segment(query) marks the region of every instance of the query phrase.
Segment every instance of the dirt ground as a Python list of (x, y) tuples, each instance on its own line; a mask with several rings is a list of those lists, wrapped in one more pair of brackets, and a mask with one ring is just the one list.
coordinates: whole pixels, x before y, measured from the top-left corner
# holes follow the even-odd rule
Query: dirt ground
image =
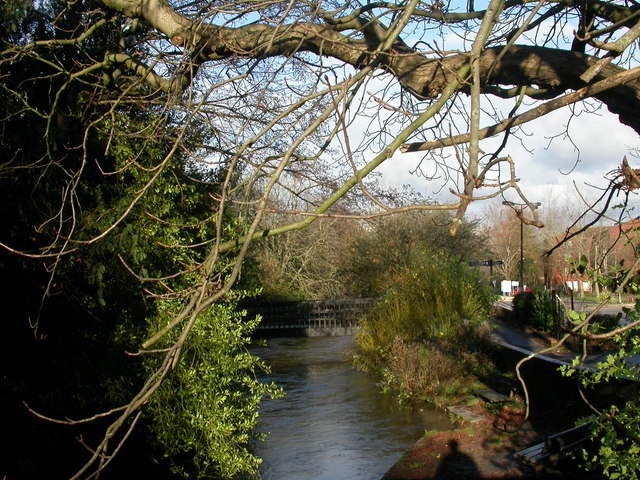
[[(515, 407), (519, 402), (507, 402), (502, 408), (490, 407), (478, 397), (466, 407), (471, 418), (476, 419), (457, 422), (457, 428), (451, 431), (432, 432), (420, 440), (388, 471), (382, 480), (416, 480), (445, 479), (450, 480), (473, 479), (527, 479), (554, 478), (587, 480), (601, 477), (578, 470), (573, 460), (566, 457), (556, 462), (548, 461), (534, 468), (515, 457), (514, 453), (542, 442), (550, 435), (566, 430), (574, 426), (577, 419), (588, 414), (588, 410), (578, 395), (575, 381), (560, 376), (555, 365), (541, 362), (524, 366), (522, 372), (529, 388), (531, 412), (528, 419), (524, 421), (524, 407)], [(504, 358), (504, 372), (508, 370), (518, 358)]]
[(469, 407), (480, 420), (473, 422), (462, 422), (455, 431), (434, 432), (422, 438), (384, 475), (383, 480), (412, 480), (445, 479), (449, 480), (478, 479), (586, 478), (583, 472), (575, 471), (570, 463), (565, 462), (558, 464), (548, 460), (545, 464), (533, 467), (514, 457), (514, 453), (540, 442), (554, 431), (551, 424), (546, 428), (538, 422), (535, 426), (531, 421), (523, 421), (523, 412), (517, 411), (510, 407), (504, 407), (497, 415), (491, 415), (481, 401)]
[(383, 480), (436, 479), (476, 479), (533, 478), (535, 471), (513, 457), (513, 453), (535, 442), (541, 436), (527, 423), (522, 424), (522, 414), (508, 409), (495, 416), (489, 414), (480, 402), (470, 407), (481, 420), (473, 422), (462, 422), (457, 430), (442, 432), (434, 432), (420, 439), (385, 476)]

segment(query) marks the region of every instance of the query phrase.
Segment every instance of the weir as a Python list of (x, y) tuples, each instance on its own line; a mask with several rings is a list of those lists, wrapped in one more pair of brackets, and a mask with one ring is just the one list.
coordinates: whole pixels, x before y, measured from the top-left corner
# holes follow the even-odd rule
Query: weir
[(254, 332), (254, 336), (263, 337), (294, 336), (333, 336), (354, 335), (357, 329), (359, 320), (371, 307), (376, 299), (370, 298), (352, 299), (290, 302), (253, 302), (241, 305), (252, 315), (258, 314), (262, 316), (262, 320)]

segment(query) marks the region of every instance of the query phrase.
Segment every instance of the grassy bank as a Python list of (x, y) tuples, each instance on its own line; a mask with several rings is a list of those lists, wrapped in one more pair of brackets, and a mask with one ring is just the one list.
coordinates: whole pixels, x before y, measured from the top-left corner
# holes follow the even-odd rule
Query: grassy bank
[(356, 339), (359, 351), (354, 360), (357, 367), (380, 375), (382, 389), (395, 391), (401, 399), (412, 399), (440, 403), (447, 399), (466, 395), (477, 386), (476, 379), (485, 376), (494, 368), (489, 354), (492, 347), (488, 339), (489, 327), (488, 322), (494, 297), (489, 288), (478, 276), (476, 271), (469, 269), (462, 261), (444, 256), (435, 256), (428, 261), (410, 267), (391, 278), (387, 292), (364, 319)]

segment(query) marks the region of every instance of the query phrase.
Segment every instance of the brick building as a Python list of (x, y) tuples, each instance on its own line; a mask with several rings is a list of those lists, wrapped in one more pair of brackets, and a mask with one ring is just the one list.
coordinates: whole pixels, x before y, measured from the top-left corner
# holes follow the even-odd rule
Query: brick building
[(594, 290), (599, 295), (599, 286), (594, 284), (590, 275), (586, 274), (581, 275), (574, 271), (568, 259), (573, 259), (578, 262), (582, 259), (586, 259), (586, 266), (590, 271), (609, 278), (614, 278), (621, 269), (628, 269), (633, 266), (637, 255), (640, 255), (640, 219), (625, 223), (610, 226), (592, 227), (567, 241), (546, 260), (545, 277), (547, 286), (556, 289), (570, 289), (582, 293)]

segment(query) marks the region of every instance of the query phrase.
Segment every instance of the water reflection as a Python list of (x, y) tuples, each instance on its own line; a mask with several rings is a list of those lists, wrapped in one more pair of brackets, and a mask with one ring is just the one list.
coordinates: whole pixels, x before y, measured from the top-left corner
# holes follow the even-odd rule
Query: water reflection
[(421, 411), (398, 407), (393, 400), (379, 393), (372, 378), (353, 369), (344, 360), (344, 354), (354, 348), (351, 337), (301, 338), (270, 339), (266, 348), (259, 348), (254, 351), (272, 365), (272, 374), (268, 377), (286, 390), (287, 395), (284, 399), (264, 401), (261, 411), (260, 431), (270, 432), (267, 440), (256, 445), (254, 452), (265, 461), (260, 473), (268, 480), (349, 478), (353, 480), (378, 479), (398, 460), (407, 447), (421, 436), (425, 429), (449, 429), (449, 419), (442, 412)]

